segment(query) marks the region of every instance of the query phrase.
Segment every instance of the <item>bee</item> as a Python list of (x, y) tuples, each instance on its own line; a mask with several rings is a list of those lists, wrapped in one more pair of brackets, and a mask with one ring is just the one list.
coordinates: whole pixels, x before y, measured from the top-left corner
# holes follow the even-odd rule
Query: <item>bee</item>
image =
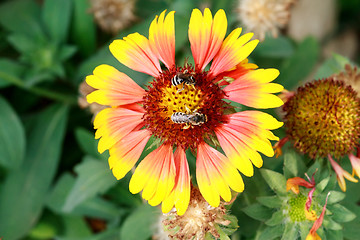
[(207, 117), (206, 115), (195, 111), (195, 112), (189, 114), (182, 112), (176, 112), (171, 115), (171, 119), (174, 123), (181, 124), (185, 124), (184, 128), (182, 129), (187, 129), (191, 126), (201, 125), (207, 121)]
[(175, 86), (182, 84), (182, 88), (177, 91), (180, 92), (183, 90), (184, 90), (185, 84), (193, 86), (196, 82), (194, 78), (193, 74), (190, 73), (189, 74), (187, 70), (186, 71), (177, 73), (171, 80), (172, 85)]

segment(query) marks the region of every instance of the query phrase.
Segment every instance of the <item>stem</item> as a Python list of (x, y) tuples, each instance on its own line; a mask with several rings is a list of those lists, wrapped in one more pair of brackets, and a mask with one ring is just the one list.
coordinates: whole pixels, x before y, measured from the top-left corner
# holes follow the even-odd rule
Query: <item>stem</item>
[(71, 95), (63, 94), (49, 90), (50, 89), (45, 89), (33, 86), (26, 86), (24, 82), (20, 79), (12, 75), (10, 75), (4, 72), (0, 71), (0, 78), (1, 78), (9, 82), (18, 87), (26, 90), (35, 94), (54, 100), (62, 102), (73, 105), (75, 105), (77, 102), (76, 98)]

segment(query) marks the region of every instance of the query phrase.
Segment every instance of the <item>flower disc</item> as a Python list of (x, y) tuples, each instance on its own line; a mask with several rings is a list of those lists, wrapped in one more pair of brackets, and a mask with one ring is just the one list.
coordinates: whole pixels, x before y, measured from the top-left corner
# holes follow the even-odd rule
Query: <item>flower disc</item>
[(297, 92), (286, 102), (283, 108), (286, 113), (285, 119), (288, 137), (294, 142), (294, 146), (300, 151), (309, 154), (310, 158), (324, 157), (329, 154), (338, 157), (342, 156), (350, 152), (357, 145), (360, 135), (360, 100), (356, 97), (356, 93), (350, 86), (346, 86), (342, 81), (335, 81), (331, 78), (327, 78), (329, 79), (314, 81), (298, 88)]

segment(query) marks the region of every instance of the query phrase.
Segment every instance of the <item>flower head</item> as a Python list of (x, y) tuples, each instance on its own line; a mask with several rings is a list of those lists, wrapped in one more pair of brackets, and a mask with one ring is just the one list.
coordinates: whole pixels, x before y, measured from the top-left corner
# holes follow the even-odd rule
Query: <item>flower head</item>
[(235, 219), (231, 217), (225, 207), (224, 203), (222, 203), (217, 207), (214, 208), (207, 203), (197, 188), (193, 187), (191, 191), (191, 200), (188, 209), (185, 214), (180, 216), (174, 211), (169, 213), (164, 216), (163, 224), (168, 234), (171, 239), (206, 239), (205, 236), (210, 233), (214, 238), (219, 239), (224, 234), (221, 228), (225, 227), (227, 231), (227, 236), (237, 229), (237, 221), (233, 222)]
[(262, 40), (265, 39), (265, 35), (268, 31), (274, 36), (272, 37), (277, 37), (280, 28), (286, 27), (290, 17), (290, 9), (291, 5), (296, 1), (292, 0), (239, 0), (238, 10), (239, 14), (238, 16), (241, 22), (246, 26), (249, 31), (254, 31), (257, 36)]
[(94, 15), (96, 21), (103, 31), (111, 33), (117, 34), (119, 30), (123, 29), (129, 26), (136, 18), (134, 14), (135, 0), (90, 0), (91, 9), (90, 10)]
[[(108, 65), (99, 65), (85, 81), (97, 90), (88, 95), (87, 100), (112, 107), (99, 112), (93, 125), (97, 129), (95, 137), (100, 138), (98, 148), (101, 153), (109, 148), (109, 163), (115, 177), (120, 180), (137, 162), (150, 136), (154, 136), (161, 145), (146, 156), (137, 167), (130, 181), (130, 192), (135, 193), (142, 192), (142, 197), (152, 205), (162, 204), (162, 212), (169, 212), (175, 205), (178, 215), (184, 214), (190, 201), (190, 174), (185, 152), (189, 149), (196, 154), (196, 178), (201, 194), (212, 207), (219, 207), (220, 197), (227, 202), (231, 200), (231, 189), (237, 192), (243, 191), (244, 185), (240, 172), (249, 177), (253, 175), (253, 166), (262, 167), (260, 152), (268, 156), (275, 155), (269, 140), (279, 140), (271, 131), (283, 125), (270, 115), (255, 110), (238, 112), (227, 110), (235, 108), (227, 100), (234, 101), (255, 108), (269, 108), (281, 106), (284, 102), (273, 94), (282, 90), (282, 85), (271, 83), (280, 73), (274, 69), (257, 69), (256, 65), (247, 62), (247, 58), (257, 44), (257, 40), (251, 40), (251, 32), (240, 37), (241, 29), (235, 29), (225, 38), (227, 21), (224, 11), (220, 9), (213, 17), (209, 9), (205, 9), (203, 15), (198, 9), (194, 9), (191, 16), (188, 34), (195, 65), (187, 64), (181, 66), (175, 65), (175, 35), (174, 12), (167, 13), (163, 12), (150, 24), (149, 39), (137, 33), (131, 34), (123, 39), (114, 41), (110, 46), (110, 51), (120, 62), (131, 69), (151, 75), (153, 79), (146, 91), (136, 84), (131, 78)], [(210, 145), (211, 139), (221, 146), (225, 155)], [(212, 61), (210, 68), (207, 72), (204, 68)], [(165, 68), (161, 67), (159, 60), (164, 63)]]
[(345, 178), (353, 182), (357, 182), (357, 180), (341, 167), (332, 157), (339, 158), (348, 155), (353, 166), (354, 172), (358, 169), (356, 158), (352, 153), (358, 148), (358, 144), (360, 137), (360, 100), (355, 92), (350, 85), (346, 85), (344, 81), (334, 80), (334, 76), (326, 79), (314, 81), (299, 87), (295, 93), (289, 96), (283, 107), (286, 114), (285, 118), (287, 137), (280, 141), (277, 147), (281, 147), (285, 141), (292, 141), (294, 145), (300, 152), (308, 154), (311, 158), (315, 159), (319, 157), (328, 157), (330, 163), (336, 173), (340, 188), (344, 191), (346, 191)]

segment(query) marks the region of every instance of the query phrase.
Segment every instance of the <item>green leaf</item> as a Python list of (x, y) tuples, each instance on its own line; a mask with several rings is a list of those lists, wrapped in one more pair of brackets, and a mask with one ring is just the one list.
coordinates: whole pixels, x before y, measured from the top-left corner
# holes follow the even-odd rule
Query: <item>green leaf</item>
[(320, 183), (316, 184), (316, 190), (317, 192), (321, 192), (325, 189), (329, 182), (330, 178), (331, 177), (328, 177), (322, 180), (321, 181)]
[(331, 191), (328, 199), (328, 204), (330, 204), (330, 205), (341, 201), (345, 198), (346, 194), (342, 192), (335, 191)]
[(310, 73), (313, 69), (318, 59), (319, 53), (319, 45), (314, 38), (306, 38), (297, 48), (294, 54), (281, 66), (280, 70), (280, 74), (277, 80), (277, 82), (281, 83), (285, 88), (290, 90), (294, 88), (300, 81), (305, 79)]
[(97, 149), (98, 140), (95, 140), (94, 133), (91, 132), (83, 128), (77, 128), (75, 131), (75, 135), (78, 143), (80, 146), (80, 147), (84, 152), (85, 153), (96, 158), (100, 158), (105, 154), (100, 154)]
[(120, 230), (120, 239), (133, 240), (146, 240), (152, 236), (154, 227), (158, 224), (159, 218), (161, 214), (158, 208), (154, 207), (145, 204), (141, 205), (134, 211), (129, 216), (124, 222)]
[(264, 231), (262, 231), (257, 239), (258, 240), (269, 240), (278, 239), (283, 234), (284, 230), (284, 225), (276, 225), (278, 226), (270, 227), (266, 227)]
[(46, 201), (47, 207), (48, 207), (54, 212), (59, 214), (63, 213), (63, 207), (65, 203), (66, 198), (71, 190), (73, 186), (75, 183), (75, 177), (71, 175), (68, 173), (64, 173), (58, 180), (52, 190), (49, 194)]
[(25, 132), (22, 124), (16, 113), (12, 108), (7, 102), (7, 101), (0, 96), (0, 110), (1, 114), (0, 121), (0, 165), (10, 169), (14, 169), (19, 167), (23, 161), (25, 150)]
[(86, 56), (90, 56), (95, 50), (96, 46), (96, 28), (94, 22), (93, 15), (88, 13), (88, 9), (90, 9), (90, 1), (86, 0), (73, 0), (74, 7), (74, 11), (72, 23), (72, 39), (76, 44), (79, 50), (82, 54)]
[[(24, 66), (23, 66), (18, 63), (8, 59), (4, 58), (0, 58), (0, 71), (3, 72), (8, 73), (6, 74), (13, 75), (19, 77), (25, 70)], [(5, 79), (0, 77), (0, 88), (3, 88), (8, 86), (11, 85), (11, 82), (10, 82)]]
[(106, 192), (108, 189), (116, 184), (116, 180), (108, 166), (108, 164), (104, 162), (101, 162), (88, 156), (84, 158), (83, 162), (76, 166), (75, 170), (78, 176), (74, 185), (66, 200), (64, 208), (64, 212), (71, 212), (76, 206), (84, 201), (93, 197), (99, 194)]
[(299, 228), (301, 240), (306, 240), (306, 238), (308, 235), (311, 228), (312, 228), (313, 222), (308, 221), (306, 222), (301, 222), (303, 223), (299, 224)]
[(282, 205), (283, 200), (281, 199), (277, 196), (266, 196), (262, 197), (258, 197), (256, 198), (259, 203), (269, 208), (280, 208)]
[(328, 205), (328, 207), (327, 207), (333, 214), (332, 219), (337, 222), (348, 222), (354, 220), (356, 217), (356, 215), (343, 206), (339, 204), (334, 204), (336, 205)]
[(320, 66), (315, 75), (315, 79), (319, 79), (326, 78), (332, 75), (340, 72), (343, 71), (346, 64), (350, 64), (350, 60), (342, 56), (337, 54), (333, 54), (332, 58), (328, 59)]
[(340, 224), (334, 221), (333, 221), (331, 217), (325, 217), (323, 221), (323, 225), (326, 229), (335, 230), (342, 230), (343, 228)]
[(55, 175), (61, 151), (61, 147), (64, 135), (67, 116), (67, 107), (62, 107), (58, 105), (49, 108), (37, 116), (37, 121), (29, 136), (26, 156), (23, 165), (9, 174), (2, 187), (2, 191), (0, 201), (0, 219), (7, 219), (0, 224), (0, 230), (1, 234), (4, 239), (13, 239), (20, 238), (26, 234), (36, 222), (40, 214), (44, 204), (46, 194)]
[(106, 220), (112, 220), (116, 219), (125, 214), (127, 210), (122, 209), (113, 203), (99, 197), (95, 197), (95, 198), (87, 200), (78, 205), (72, 210), (71, 214), (77, 215), (80, 216), (86, 216), (103, 219)]
[(270, 37), (265, 39), (265, 41), (258, 45), (254, 51), (254, 55), (255, 54), (261, 57), (279, 58), (283, 58), (288, 57), (292, 55), (294, 51), (294, 47), (289, 38), (288, 38), (281, 36), (277, 38), (274, 38)]
[(43, 21), (46, 26), (51, 39), (58, 43), (62, 43), (66, 41), (68, 32), (69, 25), (71, 17), (72, 9), (72, 0), (45, 0), (43, 9), (42, 14)]
[(260, 221), (264, 221), (270, 218), (272, 214), (272, 210), (257, 203), (255, 203), (243, 209), (243, 212), (252, 218)]
[(298, 154), (293, 151), (286, 151), (284, 154), (284, 171), (286, 178), (299, 177), (305, 177), (302, 175), (304, 175), (306, 168), (305, 164), (303, 160)]
[(0, 24), (5, 28), (15, 33), (20, 33), (25, 35), (29, 37), (29, 41), (42, 41), (46, 38), (44, 32), (42, 28), (41, 23), (39, 16), (41, 15), (39, 6), (35, 1), (31, 0), (15, 0), (9, 1), (0, 5)]
[(279, 211), (274, 212), (271, 218), (264, 223), (269, 226), (273, 226), (281, 224), (284, 220), (284, 216), (281, 210), (277, 210)]
[(58, 239), (73, 239), (71, 240), (78, 239), (76, 240), (83, 239), (89, 239), (92, 235), (92, 233), (83, 216), (74, 216), (62, 215), (64, 227), (64, 231), (62, 232), (61, 237), (55, 238)]
[(285, 226), (284, 232), (282, 236), (281, 240), (287, 240), (294, 239), (294, 240), (298, 238), (298, 232), (299, 234), (298, 226), (296, 224), (288, 222)]
[(286, 195), (286, 181), (285, 177), (281, 174), (277, 172), (271, 171), (273, 170), (264, 169), (260, 169), (260, 172), (263, 177), (271, 189), (275, 191), (278, 195), (282, 195), (282, 196)]
[(335, 240), (344, 239), (343, 236), (343, 231), (341, 230), (335, 230), (337, 231), (332, 230), (328, 230), (324, 233), (326, 233), (326, 240)]

